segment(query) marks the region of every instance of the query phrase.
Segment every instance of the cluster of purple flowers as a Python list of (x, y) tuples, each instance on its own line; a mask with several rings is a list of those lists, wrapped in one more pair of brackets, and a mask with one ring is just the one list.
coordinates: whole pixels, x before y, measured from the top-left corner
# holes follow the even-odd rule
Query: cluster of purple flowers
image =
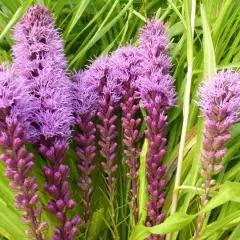
[[(75, 238), (82, 220), (77, 216), (69, 216), (69, 212), (77, 205), (70, 195), (69, 186), (70, 167), (64, 165), (71, 135), (76, 145), (77, 165), (80, 175), (77, 186), (83, 191), (84, 221), (86, 227), (91, 219), (91, 206), (93, 187), (93, 173), (98, 166), (95, 162), (97, 143), (102, 157), (101, 163), (106, 179), (110, 208), (110, 217), (113, 223), (112, 230), (114, 240), (119, 238), (116, 210), (116, 178), (118, 149), (117, 110), (121, 110), (121, 124), (123, 132), (123, 141), (125, 162), (128, 167), (127, 177), (131, 182), (130, 201), (133, 217), (133, 225), (138, 224), (138, 172), (139, 164), (138, 159), (141, 152), (141, 141), (144, 134), (149, 143), (146, 162), (149, 199), (147, 206), (148, 215), (146, 225), (150, 227), (164, 222), (165, 214), (162, 210), (165, 200), (165, 191), (167, 184), (165, 177), (167, 167), (162, 162), (167, 150), (167, 141), (166, 132), (168, 125), (167, 114), (169, 109), (175, 107), (176, 95), (173, 78), (169, 74), (171, 65), (167, 50), (169, 41), (163, 24), (152, 19), (140, 30), (139, 47), (128, 46), (120, 48), (108, 56), (101, 57), (92, 62), (86, 69), (74, 74), (69, 78), (66, 73), (67, 65), (63, 51), (63, 42), (59, 33), (56, 29), (48, 9), (41, 5), (32, 6), (15, 27), (13, 37), (16, 43), (13, 47), (13, 67), (0, 65), (0, 144), (3, 149), (2, 160), (7, 164), (5, 176), (10, 180), (10, 187), (17, 192), (15, 207), (23, 211), (22, 221), (32, 227), (26, 234), (33, 239), (44, 240), (47, 223), (41, 221), (42, 206), (37, 192), (39, 188), (31, 174), (34, 163), (34, 155), (26, 150), (25, 143), (32, 143), (47, 163), (43, 170), (46, 180), (44, 190), (49, 194), (48, 211), (57, 217), (58, 224), (53, 231), (52, 240), (70, 240)], [(206, 177), (205, 189), (206, 193), (202, 198), (202, 208), (206, 204), (212, 176), (220, 172), (223, 167), (221, 162), (228, 149), (222, 146), (230, 138), (229, 127), (238, 120), (240, 96), (239, 74), (226, 71), (209, 80), (200, 89), (200, 105), (205, 121), (204, 138), (201, 162), (203, 166), (202, 176)], [(142, 122), (140, 107), (146, 112), (145, 122), (148, 128), (142, 134), (140, 130)], [(195, 239), (199, 236), (203, 216), (199, 216)], [(148, 240), (164, 239), (163, 235), (152, 234)]]
[[(200, 175), (206, 179), (204, 185), (205, 193), (201, 199), (201, 209), (206, 205), (209, 195), (209, 190), (211, 186), (211, 181), (214, 175), (218, 174), (224, 167), (221, 163), (228, 150), (224, 145), (231, 137), (229, 130), (230, 126), (237, 122), (240, 108), (240, 76), (239, 72), (234, 73), (230, 70), (226, 71), (217, 72), (216, 76), (209, 79), (203, 83), (199, 90), (199, 97), (200, 101), (199, 103), (204, 119), (204, 128), (203, 133), (204, 137), (203, 144), (203, 148), (201, 152), (201, 163), (203, 168)], [(200, 233), (204, 216), (205, 215), (200, 215), (197, 220), (196, 232), (194, 238), (198, 240)]]
[[(63, 42), (60, 35), (56, 29), (48, 9), (40, 5), (32, 6), (15, 27), (13, 37), (16, 43), (13, 47), (13, 74), (9, 68), (1, 68), (0, 77), (4, 87), (2, 97), (1, 144), (6, 151), (2, 158), (8, 166), (6, 172), (7, 177), (14, 181), (11, 185), (15, 189), (23, 191), (19, 186), (24, 186), (24, 194), (17, 197), (17, 207), (23, 209), (29, 206), (30, 211), (24, 211), (24, 218), (31, 220), (33, 232), (31, 234), (41, 240), (41, 229), (46, 229), (46, 223), (41, 223), (36, 217), (41, 214), (42, 206), (36, 207), (40, 197), (35, 193), (38, 189), (34, 178), (29, 178), (33, 165), (33, 155), (25, 150), (24, 143), (29, 142), (35, 145), (42, 156), (49, 164), (42, 169), (47, 181), (43, 188), (51, 197), (48, 203), (48, 210), (57, 217), (59, 224), (54, 230), (52, 239), (73, 239), (77, 232), (81, 221), (79, 217), (75, 216), (68, 218), (68, 211), (74, 208), (76, 204), (70, 197), (68, 182), (70, 171), (69, 167), (63, 164), (69, 147), (69, 139), (72, 133), (72, 127), (74, 125), (73, 138), (76, 143), (76, 154), (79, 159), (78, 167), (80, 174), (78, 184), (84, 194), (84, 220), (86, 225), (91, 217), (91, 194), (93, 189), (92, 174), (96, 167), (94, 163), (96, 152), (96, 133), (100, 134), (98, 143), (103, 160), (101, 164), (106, 175), (106, 179), (111, 208), (111, 217), (114, 223), (113, 229), (114, 239), (118, 239), (117, 221), (115, 211), (115, 194), (117, 162), (117, 119), (116, 110), (121, 107), (122, 113), (123, 143), (125, 147), (126, 163), (129, 168), (127, 176), (131, 182), (131, 202), (135, 224), (138, 222), (138, 204), (137, 200), (138, 186), (138, 158), (141, 151), (140, 144), (142, 137), (140, 127), (142, 120), (138, 115), (141, 106), (147, 110), (147, 116), (146, 121), (149, 129), (145, 133), (150, 142), (147, 164), (150, 199), (148, 204), (149, 216), (149, 227), (163, 221), (163, 215), (159, 214), (159, 210), (162, 206), (164, 201), (164, 189), (166, 185), (164, 178), (165, 167), (160, 163), (166, 151), (166, 143), (165, 132), (167, 125), (166, 110), (174, 106), (175, 98), (172, 78), (168, 75), (169, 65), (169, 59), (166, 55), (167, 42), (163, 25), (151, 20), (143, 29), (140, 35), (140, 47), (127, 46), (121, 48), (109, 56), (100, 57), (89, 65), (85, 70), (75, 74), (69, 79), (66, 73), (67, 64), (63, 52)], [(95, 128), (94, 120), (97, 116), (99, 123)], [(159, 174), (154, 174), (155, 169)]]
[(36, 183), (35, 177), (31, 177), (30, 174), (34, 165), (33, 158), (34, 160), (34, 155), (28, 152), (24, 145), (27, 141), (27, 137), (22, 124), (22, 120), (19, 115), (23, 111), (28, 112), (27, 105), (30, 104), (30, 99), (28, 96), (26, 87), (15, 77), (11, 68), (6, 65), (0, 67), (0, 111), (1, 115), (0, 120), (0, 146), (2, 147), (3, 153), (0, 157), (7, 165), (5, 175), (10, 181), (10, 187), (16, 192), (15, 199), (16, 199), (15, 206), (19, 210), (23, 211), (22, 220), (25, 223), (31, 225), (32, 230), (26, 231), (27, 236), (33, 239), (42, 240), (45, 233), (44, 233), (47, 228), (47, 222), (41, 222), (41, 214), (43, 210), (43, 206), (39, 203), (38, 186)]

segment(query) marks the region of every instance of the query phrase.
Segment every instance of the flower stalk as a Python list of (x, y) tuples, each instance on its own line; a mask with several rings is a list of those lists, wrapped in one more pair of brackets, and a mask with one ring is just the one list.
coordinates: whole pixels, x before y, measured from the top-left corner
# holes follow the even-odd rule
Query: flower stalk
[[(240, 93), (239, 73), (234, 73), (229, 70), (227, 71), (222, 71), (217, 73), (215, 77), (208, 79), (199, 90), (199, 96), (200, 100), (199, 104), (204, 118), (204, 128), (203, 133), (204, 137), (203, 144), (203, 148), (201, 152), (201, 161), (202, 167), (201, 176), (205, 178), (204, 188), (206, 193), (201, 198), (201, 204), (200, 209), (204, 208), (209, 198), (209, 193), (213, 176), (221, 172), (224, 167), (221, 162), (228, 151), (228, 149), (223, 145), (231, 138), (229, 130), (230, 126), (238, 121)], [(198, 217), (194, 239), (199, 239), (204, 218), (204, 213)]]
[(139, 100), (139, 94), (137, 90), (136, 82), (141, 72), (141, 64), (143, 56), (140, 49), (134, 47), (130, 46), (120, 48), (112, 54), (111, 59), (111, 71), (112, 77), (122, 84), (121, 99), (120, 108), (121, 106), (122, 114), (121, 122), (123, 130), (123, 144), (125, 148), (124, 153), (126, 157), (125, 163), (129, 167), (129, 171), (127, 174), (128, 179), (131, 181), (131, 190), (130, 194), (131, 198), (130, 204), (133, 212), (134, 226), (138, 221), (138, 203), (137, 199), (138, 187), (138, 174), (139, 164), (138, 160), (141, 150), (139, 146), (140, 141), (142, 136), (139, 131), (142, 120), (137, 115), (140, 109)]
[(14, 79), (13, 71), (7, 65), (3, 66), (0, 66), (0, 90), (1, 94), (0, 99), (0, 146), (2, 147), (3, 153), (0, 157), (5, 163), (7, 167), (5, 171), (5, 175), (10, 181), (10, 186), (16, 194), (15, 197), (16, 201), (15, 204), (15, 208), (24, 212), (21, 218), (22, 222), (31, 226), (31, 230), (26, 230), (26, 235), (30, 238), (40, 240), (44, 239), (45, 232), (48, 227), (47, 222), (41, 222), (41, 214), (43, 210), (43, 206), (39, 203), (38, 186), (36, 183), (35, 177), (31, 177), (31, 173), (34, 166), (34, 155), (28, 152), (25, 146), (27, 139), (25, 131), (22, 126), (22, 120), (20, 115), (28, 110), (28, 105), (30, 100), (27, 94), (27, 90), (18, 79)]
[(81, 175), (79, 178), (78, 186), (81, 188), (84, 193), (84, 204), (85, 206), (84, 215), (85, 225), (89, 222), (91, 215), (90, 211), (91, 209), (91, 196), (93, 189), (92, 173), (96, 168), (94, 162), (96, 154), (96, 128), (93, 119), (96, 114), (96, 109), (98, 105), (98, 93), (94, 84), (92, 84), (86, 76), (86, 72), (82, 71), (72, 77), (73, 82), (72, 86), (73, 106), (75, 121), (76, 130), (74, 133), (74, 139), (77, 144), (76, 153), (79, 159), (78, 169)]

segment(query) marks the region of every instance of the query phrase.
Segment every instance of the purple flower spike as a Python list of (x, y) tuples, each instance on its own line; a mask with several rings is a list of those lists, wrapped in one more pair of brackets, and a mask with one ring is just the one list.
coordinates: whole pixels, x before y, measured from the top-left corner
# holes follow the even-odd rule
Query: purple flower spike
[(166, 54), (169, 41), (168, 39), (166, 30), (164, 25), (160, 22), (153, 19), (150, 19), (145, 26), (141, 29), (139, 39), (140, 44), (140, 48), (142, 48), (145, 53), (143, 68), (142, 70), (144, 73), (149, 72), (156, 68), (160, 70), (166, 75), (169, 71), (171, 64), (170, 57)]
[(100, 152), (105, 161), (102, 162), (103, 169), (107, 176), (108, 192), (112, 211), (111, 212), (111, 216), (114, 221), (113, 226), (114, 239), (118, 239), (117, 221), (114, 206), (115, 208), (115, 202), (114, 198), (115, 192), (115, 180), (114, 173), (118, 167), (115, 163), (117, 155), (117, 142), (116, 144), (117, 130), (116, 125), (117, 117), (114, 113), (119, 104), (121, 93), (121, 84), (118, 79), (112, 78), (111, 73), (110, 63), (111, 59), (105, 55), (105, 57), (101, 57), (92, 63), (86, 72), (86, 76), (94, 86), (95, 85), (99, 95), (99, 104), (97, 114), (97, 116), (100, 122), (97, 126), (100, 135), (100, 139), (98, 143), (101, 149)]
[(71, 199), (68, 186), (69, 168), (63, 164), (68, 148), (68, 140), (71, 134), (70, 128), (74, 119), (72, 115), (71, 86), (70, 82), (66, 75), (66, 63), (63, 52), (63, 42), (60, 35), (55, 28), (53, 20), (48, 9), (41, 5), (37, 5), (30, 8), (20, 21), (15, 27), (14, 38), (17, 44), (13, 47), (14, 63), (14, 68), (16, 72), (22, 79), (28, 88), (29, 94), (32, 100), (30, 107), (32, 108), (30, 112), (24, 116), (25, 122), (25, 127), (28, 132), (30, 141), (39, 146), (39, 151), (49, 163), (49, 167), (44, 167), (43, 171), (45, 175), (47, 182), (44, 187), (52, 198), (48, 204), (48, 210), (56, 216), (61, 226), (54, 228), (53, 240), (57, 240), (62, 239), (69, 240), (73, 239), (77, 232), (77, 228), (81, 220), (77, 217), (72, 217), (69, 221), (67, 215), (68, 211), (75, 207), (75, 202)]
[(55, 28), (53, 20), (48, 9), (42, 5), (39, 4), (29, 8), (27, 12), (22, 18), (16, 25), (14, 29), (13, 39), (17, 42), (13, 47), (14, 66), (16, 74), (20, 76), (24, 76), (30, 79), (34, 78), (38, 76), (48, 68), (54, 71), (55, 69), (63, 76), (65, 70), (67, 66), (64, 55), (63, 46), (63, 41), (59, 33)]
[(49, 167), (44, 167), (43, 170), (45, 176), (48, 182), (44, 186), (45, 191), (47, 191), (52, 198), (48, 203), (48, 210), (56, 216), (61, 226), (60, 228), (56, 227), (54, 230), (54, 234), (52, 240), (66, 239), (69, 240), (73, 239), (77, 233), (76, 230), (81, 223), (80, 217), (74, 216), (68, 220), (67, 216), (67, 212), (75, 207), (76, 203), (71, 199), (69, 191), (68, 182), (70, 171), (69, 167), (62, 164), (64, 162), (68, 148), (68, 143), (63, 139), (59, 140), (55, 140), (49, 144), (41, 144), (39, 151), (49, 163)]
[(93, 164), (96, 154), (96, 146), (95, 139), (96, 129), (93, 122), (93, 118), (95, 115), (98, 103), (98, 92), (96, 87), (90, 83), (88, 78), (84, 77), (86, 72), (80, 72), (72, 77), (73, 82), (72, 87), (73, 104), (73, 108), (75, 119), (75, 124), (79, 131), (75, 132), (74, 139), (78, 145), (76, 151), (79, 161), (78, 168), (81, 174), (78, 185), (84, 193), (85, 199), (84, 203), (85, 205), (85, 211), (84, 215), (85, 223), (88, 223), (90, 216), (91, 197), (91, 193), (93, 189), (93, 184), (91, 176), (93, 171), (96, 169), (96, 165)]
[[(224, 145), (231, 137), (229, 130), (230, 126), (238, 121), (238, 118), (240, 106), (240, 76), (239, 71), (235, 73), (229, 70), (218, 72), (216, 76), (205, 81), (199, 90), (199, 96), (200, 100), (199, 104), (204, 118), (204, 128), (203, 135), (204, 133), (203, 148), (201, 154), (201, 163), (203, 168), (201, 175), (206, 178), (204, 187), (206, 191), (201, 200), (201, 207), (203, 208), (208, 200), (209, 190), (212, 178), (212, 176), (219, 173), (224, 167), (221, 163), (228, 150)], [(195, 235), (195, 239), (199, 238), (204, 215), (198, 217)]]
[[(175, 105), (175, 98), (176, 94), (173, 85), (173, 79), (168, 75), (163, 75), (160, 70), (157, 72), (152, 72), (150, 76), (146, 76), (140, 77), (138, 81), (141, 98), (141, 104), (147, 111), (147, 116), (145, 120), (148, 128), (145, 132), (145, 135), (149, 142), (149, 146), (147, 154), (146, 166), (147, 172), (147, 179), (149, 183), (147, 189), (149, 193), (149, 197), (150, 201), (147, 203), (148, 213), (148, 219), (147, 226), (153, 226), (159, 224), (164, 221), (165, 214), (161, 210), (164, 204), (165, 196), (165, 188), (167, 183), (164, 177), (166, 169), (166, 166), (161, 163), (166, 153), (166, 144), (167, 140), (165, 136), (166, 129), (168, 125), (167, 118), (167, 110)], [(147, 239), (162, 239), (163, 235), (152, 235)]]
[(124, 133), (123, 139), (123, 143), (126, 149), (125, 149), (124, 153), (127, 157), (126, 161), (125, 161), (130, 170), (127, 176), (131, 181), (131, 202), (135, 224), (138, 222), (138, 203), (137, 199), (138, 185), (137, 181), (139, 164), (137, 160), (141, 151), (138, 145), (142, 137), (139, 130), (141, 123), (141, 118), (137, 118), (136, 116), (139, 111), (140, 107), (138, 103), (139, 94), (136, 90), (136, 81), (141, 73), (142, 53), (140, 49), (129, 46), (127, 47), (123, 47), (118, 50), (112, 54), (111, 65), (112, 73), (112, 77), (117, 79), (120, 82), (122, 82), (122, 98), (120, 106), (122, 110), (122, 116), (121, 120)]
[(0, 145), (3, 149), (3, 153), (0, 157), (7, 165), (5, 175), (10, 181), (10, 187), (16, 192), (15, 199), (16, 199), (15, 206), (17, 209), (24, 212), (22, 218), (23, 223), (31, 225), (31, 230), (26, 231), (27, 236), (33, 239), (42, 240), (44, 232), (47, 228), (47, 222), (40, 222), (42, 212), (43, 208), (39, 202), (39, 197), (37, 193), (38, 189), (38, 186), (35, 181), (35, 178), (30, 176), (34, 163), (33, 161), (34, 155), (28, 152), (24, 145), (26, 142), (26, 138), (24, 130), (21, 126), (20, 116), (19, 115), (24, 112), (29, 101), (26, 91), (27, 89), (22, 86), (18, 80), (13, 78), (12, 70), (5, 66), (0, 66), (0, 111), (1, 115), (0, 122)]

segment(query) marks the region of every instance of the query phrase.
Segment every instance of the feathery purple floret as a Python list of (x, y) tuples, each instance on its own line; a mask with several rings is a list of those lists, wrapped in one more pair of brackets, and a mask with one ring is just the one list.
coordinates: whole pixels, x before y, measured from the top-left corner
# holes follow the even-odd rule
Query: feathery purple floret
[(155, 71), (152, 71), (150, 75), (146, 76), (141, 76), (137, 81), (141, 99), (141, 106), (147, 109), (152, 107), (154, 104), (154, 106), (158, 112), (166, 111), (167, 110), (173, 107), (174, 107), (176, 100), (176, 94), (175, 89), (173, 86), (174, 81), (173, 79), (169, 74), (165, 75), (162, 72), (155, 69)]
[(100, 152), (103, 158), (105, 159), (102, 163), (103, 169), (107, 176), (106, 181), (107, 179), (109, 197), (112, 211), (111, 212), (112, 217), (114, 220), (113, 232), (114, 234), (113, 238), (118, 240), (118, 235), (116, 221), (116, 217), (114, 208), (115, 180), (114, 173), (118, 167), (115, 163), (117, 155), (117, 145), (116, 141), (117, 133), (116, 123), (117, 117), (114, 112), (119, 105), (121, 94), (121, 83), (116, 79), (112, 77), (110, 64), (111, 58), (107, 56), (105, 56), (97, 59), (91, 64), (86, 72), (87, 77), (92, 84), (95, 85), (98, 92), (99, 98), (99, 105), (97, 111), (97, 116), (99, 120), (99, 124), (97, 126), (100, 135), (100, 139), (98, 143), (100, 147)]
[[(216, 76), (209, 79), (203, 83), (199, 90), (199, 96), (200, 100), (199, 104), (204, 118), (204, 126), (203, 135), (204, 133), (203, 148), (201, 154), (201, 162), (203, 169), (200, 174), (206, 178), (204, 186), (206, 192), (201, 199), (201, 207), (203, 208), (208, 200), (209, 190), (212, 178), (212, 176), (219, 173), (224, 167), (221, 163), (228, 150), (224, 145), (231, 137), (230, 134), (229, 129), (231, 125), (238, 121), (238, 118), (240, 106), (240, 76), (239, 72), (234, 73), (230, 70), (218, 72)], [(197, 222), (197, 226), (195, 234), (195, 239), (198, 239), (200, 233), (204, 215), (199, 215)]]
[(70, 197), (68, 185), (68, 181), (70, 170), (68, 166), (63, 165), (69, 145), (68, 140), (71, 134), (70, 127), (73, 121), (70, 90), (71, 86), (70, 82), (66, 75), (66, 63), (63, 52), (63, 42), (59, 33), (55, 30), (53, 21), (51, 17), (48, 9), (41, 5), (37, 5), (30, 8), (20, 21), (15, 28), (14, 39), (16, 40), (16, 44), (13, 49), (14, 61), (14, 69), (28, 87), (29, 94), (32, 99), (31, 107), (32, 111), (25, 118), (25, 127), (28, 131), (29, 139), (39, 147), (39, 151), (49, 163), (49, 167), (44, 167), (43, 171), (47, 180), (44, 188), (52, 197), (48, 204), (49, 211), (55, 214), (61, 226), (54, 229), (53, 240), (65, 239), (69, 240), (73, 239), (77, 232), (80, 221), (79, 217), (75, 216), (68, 220), (67, 216), (67, 212), (75, 207), (75, 203)]
[(33, 161), (34, 155), (28, 152), (24, 145), (26, 142), (26, 135), (21, 125), (22, 123), (21, 115), (27, 108), (29, 101), (28, 95), (26, 94), (27, 89), (22, 86), (18, 80), (14, 78), (12, 70), (7, 65), (3, 66), (0, 66), (0, 111), (1, 115), (0, 120), (0, 146), (2, 147), (3, 153), (0, 158), (6, 163), (7, 167), (4, 175), (10, 180), (10, 187), (16, 192), (15, 199), (16, 199), (15, 206), (18, 209), (24, 212), (22, 218), (23, 223), (31, 225), (31, 230), (26, 231), (27, 236), (39, 240), (43, 239), (43, 233), (47, 227), (47, 222), (41, 222), (41, 215), (43, 208), (39, 203), (39, 197), (37, 193), (38, 189), (38, 185), (36, 183), (35, 178), (30, 176), (34, 163)]
[(71, 115), (72, 113), (69, 90), (70, 86), (69, 80), (66, 76), (66, 68), (67, 64), (64, 55), (63, 46), (63, 42), (59, 33), (54, 27), (53, 21), (48, 9), (41, 5), (37, 5), (29, 8), (27, 12), (15, 27), (13, 36), (16, 43), (13, 47), (13, 63), (14, 70), (18, 76), (22, 78), (24, 82), (29, 88), (30, 95), (33, 99), (31, 114), (26, 122), (26, 126), (31, 142), (37, 142), (41, 138), (50, 138), (56, 135), (67, 138), (71, 135), (70, 128), (73, 119)]
[[(138, 78), (137, 83), (141, 100), (141, 106), (146, 109), (147, 115), (145, 119), (148, 129), (144, 132), (149, 142), (149, 147), (147, 153), (147, 157), (146, 164), (148, 185), (147, 189), (149, 193), (149, 202), (147, 203), (148, 217), (147, 226), (153, 226), (159, 224), (164, 221), (165, 215), (161, 210), (165, 201), (165, 189), (167, 184), (165, 177), (166, 166), (162, 164), (163, 158), (166, 153), (166, 129), (168, 125), (167, 118), (167, 110), (173, 107), (176, 101), (176, 94), (172, 77), (168, 74), (170, 67), (170, 59), (167, 55), (167, 47), (168, 41), (165, 28), (163, 24), (152, 19), (141, 30), (139, 39), (140, 41), (140, 47), (144, 53), (145, 57), (143, 58), (142, 69), (143, 74)], [(163, 235), (152, 234), (148, 239), (150, 240), (163, 239)]]
[(99, 95), (96, 86), (93, 85), (86, 76), (86, 72), (82, 71), (72, 76), (73, 83), (72, 84), (72, 89), (71, 93), (73, 98), (73, 110), (75, 118), (75, 123), (77, 130), (74, 135), (74, 139), (77, 143), (76, 153), (79, 158), (78, 168), (81, 174), (78, 185), (84, 193), (84, 200), (85, 210), (84, 215), (85, 223), (89, 222), (90, 214), (91, 198), (91, 194), (93, 190), (93, 184), (91, 176), (93, 171), (96, 169), (96, 165), (93, 164), (96, 154), (96, 146), (95, 139), (96, 129), (93, 122), (93, 118), (95, 115), (98, 105)]
[(137, 160), (141, 151), (138, 145), (142, 137), (139, 131), (141, 119), (136, 116), (138, 113), (140, 108), (139, 103), (139, 95), (136, 89), (136, 82), (138, 78), (141, 73), (141, 67), (143, 55), (141, 49), (130, 46), (126, 46), (128, 47), (123, 47), (114, 52), (111, 57), (111, 67), (112, 77), (116, 79), (122, 83), (122, 97), (120, 106), (122, 110), (122, 116), (121, 120), (124, 133), (123, 136), (123, 143), (125, 147), (124, 153), (126, 156), (126, 161), (125, 161), (129, 168), (129, 173), (127, 173), (127, 177), (131, 180), (131, 203), (133, 210), (133, 214), (135, 223), (139, 222), (138, 221), (138, 203), (137, 199), (138, 185), (138, 172), (139, 164)]
[(13, 55), (14, 59), (13, 61), (15, 70), (17, 75), (21, 75), (31, 79), (39, 75), (41, 71), (45, 71), (45, 69), (49, 69), (54, 71), (56, 68), (60, 76), (64, 76), (64, 72), (67, 66), (64, 55), (63, 46), (63, 41), (60, 36), (59, 32), (55, 28), (54, 23), (50, 14), (49, 10), (42, 5), (38, 4), (29, 8), (26, 14), (22, 18), (16, 25), (14, 29), (13, 39), (17, 42), (13, 47)]
[(141, 45), (147, 52), (149, 56), (153, 56), (154, 57), (158, 56), (162, 53), (166, 53), (167, 46), (169, 41), (167, 37), (167, 32), (165, 27), (162, 23), (162, 22), (151, 19), (152, 20), (148, 20), (146, 24), (140, 31), (139, 41)]
[(153, 19), (150, 19), (145, 26), (141, 29), (139, 38), (140, 46), (140, 47), (144, 53), (145, 57), (143, 57), (143, 61), (142, 70), (144, 74), (148, 73), (155, 69), (161, 70), (163, 74), (168, 74), (169, 71), (171, 66), (171, 61), (170, 57), (166, 54), (169, 41), (165, 27), (160, 21), (157, 21)]
[[(149, 148), (148, 148), (146, 165), (147, 171), (147, 179), (149, 183), (147, 189), (148, 189), (150, 201), (147, 203), (149, 219), (146, 226), (153, 226), (159, 224), (164, 220), (165, 214), (160, 211), (164, 203), (165, 198), (165, 194), (164, 190), (167, 183), (164, 177), (166, 169), (166, 166), (162, 164), (163, 157), (165, 156), (166, 150), (166, 144), (167, 140), (165, 136), (168, 124), (167, 119), (167, 110), (174, 106), (176, 99), (176, 94), (173, 85), (173, 80), (170, 75), (164, 75), (160, 72), (152, 72), (150, 76), (146, 76), (140, 77), (138, 81), (141, 98), (141, 104), (147, 111), (147, 116), (145, 120), (147, 124), (148, 128), (144, 133), (149, 141)], [(153, 235), (148, 239), (161, 239), (161, 235)]]

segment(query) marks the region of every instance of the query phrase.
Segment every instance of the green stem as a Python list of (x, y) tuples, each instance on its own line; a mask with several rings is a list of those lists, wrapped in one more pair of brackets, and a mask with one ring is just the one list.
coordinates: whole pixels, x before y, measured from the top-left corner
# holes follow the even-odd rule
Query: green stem
[[(173, 194), (172, 199), (172, 203), (171, 207), (170, 214), (171, 215), (175, 214), (177, 208), (178, 198), (178, 189), (180, 185), (181, 181), (182, 166), (184, 154), (184, 150), (187, 130), (189, 111), (190, 98), (191, 88), (192, 73), (193, 65), (193, 50), (194, 28), (195, 18), (196, 4), (196, 0), (192, 0), (191, 13), (191, 18), (187, 20), (187, 39), (188, 51), (187, 55), (188, 65), (187, 77), (185, 95), (184, 94), (183, 116), (183, 123), (180, 143), (178, 159), (176, 177)], [(166, 238), (166, 240), (171, 240), (173, 235), (169, 234), (168, 234)], [(188, 1), (185, 1), (186, 5), (186, 11), (188, 11)], [(187, 13), (187, 17), (188, 19), (188, 15)]]

